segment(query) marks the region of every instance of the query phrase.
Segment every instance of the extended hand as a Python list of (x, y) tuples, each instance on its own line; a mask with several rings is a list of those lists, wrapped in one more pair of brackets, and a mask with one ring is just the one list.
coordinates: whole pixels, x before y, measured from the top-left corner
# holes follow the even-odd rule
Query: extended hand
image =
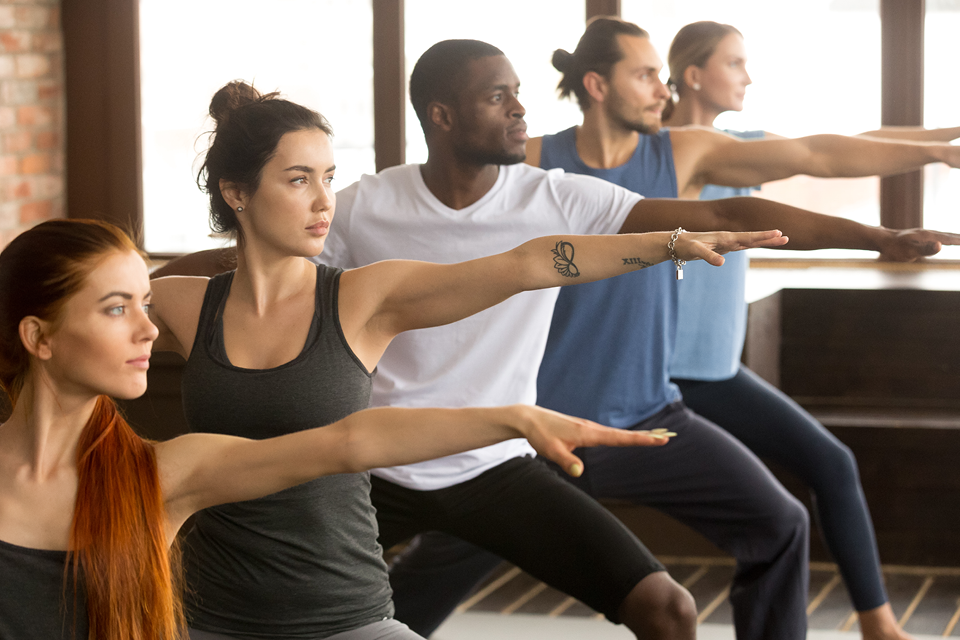
[(539, 407), (518, 404), (515, 408), (520, 416), (518, 428), (538, 453), (555, 462), (569, 474), (575, 477), (580, 476), (583, 471), (583, 462), (571, 453), (575, 448), (597, 446), (659, 446), (667, 443), (672, 433), (654, 433), (646, 431), (634, 431), (606, 427), (585, 419), (576, 418)]
[(680, 235), (675, 244), (675, 252), (679, 258), (687, 261), (701, 259), (715, 266), (721, 266), (724, 261), (721, 255), (728, 252), (760, 247), (768, 248), (782, 246), (788, 242), (788, 238), (782, 235), (779, 230), (757, 232), (685, 232)]
[(890, 236), (883, 244), (880, 251), (880, 260), (886, 261), (907, 262), (915, 261), (923, 257), (934, 255), (939, 252), (943, 245), (960, 245), (960, 234), (932, 231), (918, 228), (903, 230), (889, 230)]

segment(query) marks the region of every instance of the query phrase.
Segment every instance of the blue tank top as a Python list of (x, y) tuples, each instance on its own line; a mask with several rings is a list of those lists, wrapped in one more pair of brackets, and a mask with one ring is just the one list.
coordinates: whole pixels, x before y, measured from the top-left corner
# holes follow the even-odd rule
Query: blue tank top
[[(538, 376), (538, 404), (616, 427), (629, 427), (645, 419), (681, 397), (678, 389), (669, 379), (668, 372), (675, 336), (678, 298), (674, 264), (668, 262), (607, 280), (562, 288), (556, 305), (545, 353)], [(598, 177), (648, 197), (676, 197), (678, 192), (669, 131), (663, 130), (656, 135), (641, 135), (637, 148), (628, 163), (612, 169), (596, 169), (585, 165), (576, 153), (576, 127), (543, 138), (540, 165), (543, 169), (561, 168), (566, 171)]]
[[(727, 254), (724, 266), (718, 269), (698, 261), (692, 262), (683, 269), (689, 273), (679, 290), (679, 306), (676, 345), (670, 367), (671, 378), (711, 381), (728, 379), (738, 372), (746, 332), (747, 308), (745, 300), (745, 282), (750, 259), (745, 251)], [(699, 196), (702, 201), (741, 196), (748, 196), (760, 187), (733, 187), (706, 185)], [(724, 131), (729, 134), (744, 138), (763, 138), (764, 131)]]

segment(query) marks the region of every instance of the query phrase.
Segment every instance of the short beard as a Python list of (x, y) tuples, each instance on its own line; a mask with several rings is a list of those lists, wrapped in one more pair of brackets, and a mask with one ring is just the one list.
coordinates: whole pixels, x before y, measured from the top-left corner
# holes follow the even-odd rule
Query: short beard
[(642, 121), (636, 121), (628, 120), (619, 116), (619, 114), (615, 114), (612, 119), (614, 124), (625, 130), (636, 132), (647, 135), (652, 135), (657, 134), (662, 127), (660, 123), (653, 125), (648, 124)]
[(624, 130), (649, 135), (653, 135), (659, 132), (662, 127), (662, 123), (658, 121), (657, 123), (651, 125), (646, 123), (641, 120), (628, 120), (621, 115), (622, 111), (619, 95), (613, 93), (610, 106), (607, 109), (608, 116), (614, 125), (619, 127)]
[(456, 147), (454, 152), (458, 160), (469, 164), (480, 165), (512, 165), (521, 163), (526, 159), (526, 155), (525, 151), (511, 154), (505, 150), (491, 151), (466, 147)]

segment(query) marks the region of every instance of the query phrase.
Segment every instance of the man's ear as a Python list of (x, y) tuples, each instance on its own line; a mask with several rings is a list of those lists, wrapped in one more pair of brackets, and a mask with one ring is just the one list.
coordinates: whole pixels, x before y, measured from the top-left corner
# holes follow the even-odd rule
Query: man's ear
[(443, 131), (449, 131), (453, 128), (454, 120), (454, 115), (452, 109), (448, 106), (439, 102), (430, 102), (427, 107), (427, 112), (428, 118), (432, 125), (436, 128)]
[(608, 81), (601, 75), (594, 71), (589, 71), (583, 75), (583, 85), (590, 97), (592, 102), (599, 103), (604, 102), (608, 87)]
[(219, 186), (222, 196), (228, 205), (235, 210), (239, 207), (243, 207), (247, 206), (248, 197), (241, 185), (235, 182), (224, 179), (219, 179)]
[(52, 356), (52, 351), (50, 343), (50, 339), (51, 327), (49, 322), (42, 320), (35, 316), (27, 316), (20, 321), (19, 326), (19, 334), (21, 341), (28, 352), (33, 356), (41, 360), (49, 360)]

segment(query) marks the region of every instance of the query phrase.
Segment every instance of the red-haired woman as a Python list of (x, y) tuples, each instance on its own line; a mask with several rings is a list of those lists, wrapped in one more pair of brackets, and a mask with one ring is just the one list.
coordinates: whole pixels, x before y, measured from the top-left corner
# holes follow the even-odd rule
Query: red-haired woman
[[(133, 433), (109, 396), (132, 398), (144, 393), (149, 359), (158, 331), (147, 315), (152, 295), (146, 265), (130, 240), (116, 228), (103, 223), (64, 220), (43, 223), (20, 235), (0, 255), (0, 383), (14, 406), (0, 432), (0, 639), (175, 640), (184, 634), (176, 549), (169, 550), (179, 528), (192, 513), (213, 505), (256, 499), (325, 475), (347, 477), (376, 466), (403, 464), (525, 436), (538, 450), (575, 474), (580, 463), (571, 452), (575, 446), (656, 444), (667, 438), (602, 427), (533, 407), (474, 409), (369, 409), (324, 426), (262, 441), (215, 434), (190, 434), (162, 443), (146, 442)], [(264, 431), (284, 429), (283, 425), (263, 424)]]

